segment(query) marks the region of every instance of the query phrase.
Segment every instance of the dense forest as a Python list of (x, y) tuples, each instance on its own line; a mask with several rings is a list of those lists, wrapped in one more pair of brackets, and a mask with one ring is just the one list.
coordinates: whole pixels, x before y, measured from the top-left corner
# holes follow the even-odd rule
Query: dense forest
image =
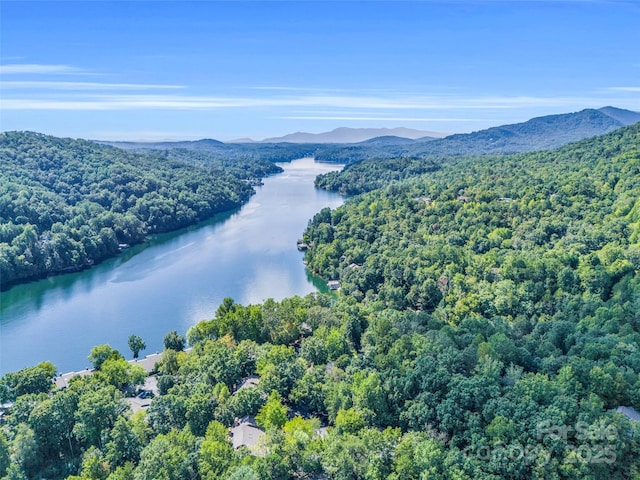
[(443, 163), (456, 161), (456, 159), (446, 157), (432, 158), (397, 158), (387, 159), (379, 158), (364, 162), (348, 163), (342, 170), (325, 173), (317, 176), (314, 183), (316, 187), (338, 192), (342, 195), (355, 195), (384, 187), (393, 181), (405, 180), (426, 173), (435, 171), (442, 167)]
[(0, 285), (4, 289), (17, 282), (55, 273), (78, 270), (117, 253), (120, 245), (140, 243), (150, 234), (178, 229), (239, 206), (254, 192), (250, 183), (268, 174), (279, 172), (280, 168), (267, 160), (219, 160), (210, 155), (178, 150), (162, 154), (136, 154), (82, 140), (61, 139), (34, 133), (10, 132), (0, 134)]
[[(95, 373), (75, 377), (65, 390), (52, 387), (55, 366), (45, 363), (5, 375), (0, 381), (0, 401), (9, 402), (0, 431), (0, 477), (129, 480), (164, 479), (383, 479), (402, 480), (600, 479), (623, 480), (640, 478), (640, 423), (616, 410), (622, 405), (640, 410), (640, 124), (556, 150), (478, 159), (469, 158), (349, 199), (340, 209), (319, 211), (304, 234), (309, 268), (342, 285), (336, 296), (315, 294), (244, 306), (226, 298), (212, 318), (193, 326), (184, 338), (173, 331), (165, 337), (165, 349), (154, 371), (159, 391), (147, 409), (132, 414), (126, 401), (144, 381), (144, 372), (105, 344), (89, 352)], [(233, 447), (240, 438), (238, 423), (260, 438), (255, 443)]]
[(180, 151), (183, 158), (185, 152), (197, 152), (202, 155), (227, 164), (235, 163), (239, 160), (244, 162), (249, 161), (262, 161), (277, 162), (290, 161), (301, 158), (315, 156), (326, 147), (322, 145), (310, 143), (301, 144), (285, 143), (225, 143), (211, 139), (203, 139), (195, 141), (163, 142), (100, 142), (116, 147), (137, 152), (164, 152), (168, 155), (173, 155), (176, 151)]
[(465, 134), (450, 135), (444, 138), (411, 141), (399, 144), (396, 138), (386, 141), (364, 142), (360, 144), (344, 146), (329, 146), (319, 150), (315, 156), (318, 161), (345, 162), (349, 166), (341, 172), (332, 172), (320, 175), (316, 181), (318, 187), (347, 194), (356, 194), (379, 188), (391, 180), (399, 180), (413, 176), (421, 161), (432, 168), (456, 161), (464, 156), (526, 152), (560, 147), (570, 142), (603, 134), (624, 126), (640, 121), (640, 113), (609, 107), (605, 107), (598, 110), (586, 109), (579, 112), (539, 117), (517, 124), (500, 126)]

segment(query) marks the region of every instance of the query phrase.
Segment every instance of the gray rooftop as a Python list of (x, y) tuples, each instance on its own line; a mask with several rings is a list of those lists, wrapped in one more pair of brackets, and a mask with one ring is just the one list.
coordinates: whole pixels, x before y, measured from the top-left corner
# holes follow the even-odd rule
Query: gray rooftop
[(162, 353), (157, 353), (148, 355), (144, 358), (136, 360), (130, 360), (129, 363), (134, 364), (141, 365), (145, 372), (149, 373), (154, 369), (155, 365), (162, 357)]
[(244, 388), (248, 388), (257, 387), (260, 381), (260, 377), (256, 375), (251, 375), (243, 379), (239, 386), (237, 387), (236, 392)]
[(263, 450), (261, 449), (260, 440), (266, 433), (252, 423), (240, 423), (240, 424), (230, 429), (233, 447), (236, 449), (245, 446), (251, 451), (251, 453), (257, 456), (264, 456)]
[(69, 382), (73, 377), (80, 376), (84, 376), (93, 374), (94, 370), (92, 369), (81, 370), (83, 371), (73, 372), (69, 372), (58, 376), (53, 379), (54, 384), (59, 388), (63, 389), (69, 387)]
[(617, 406), (616, 412), (625, 415), (628, 419), (633, 421), (640, 422), (640, 412), (639, 412), (632, 407), (623, 406), (619, 406), (618, 408)]
[(136, 397), (128, 397), (124, 399), (129, 405), (132, 412), (134, 413), (140, 410), (145, 410), (151, 405), (152, 398), (143, 399)]

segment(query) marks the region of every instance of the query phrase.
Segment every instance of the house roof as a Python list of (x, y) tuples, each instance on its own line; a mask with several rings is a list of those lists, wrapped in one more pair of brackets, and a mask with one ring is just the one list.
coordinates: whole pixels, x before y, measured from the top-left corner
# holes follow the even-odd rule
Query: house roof
[(126, 403), (128, 403), (132, 412), (134, 413), (140, 410), (146, 410), (150, 406), (153, 399), (149, 398), (142, 399), (137, 397), (128, 397), (124, 399)]
[[(138, 365), (142, 367), (147, 374), (150, 374), (153, 370), (156, 364), (162, 357), (162, 353), (156, 353), (145, 356), (145, 358), (132, 360), (128, 360), (129, 363), (133, 365)], [(76, 376), (90, 375), (94, 373), (94, 369), (88, 369), (75, 372), (69, 372), (58, 376), (53, 379), (53, 381), (58, 388), (68, 388), (70, 379)], [(189, 353), (192, 349), (192, 346), (184, 350), (185, 353)]]
[(140, 365), (144, 369), (146, 373), (150, 373), (153, 369), (155, 365), (162, 357), (162, 353), (155, 353), (145, 356), (147, 357), (135, 360), (131, 360), (130, 363)]
[(255, 387), (259, 384), (260, 380), (260, 377), (256, 375), (252, 375), (243, 379), (240, 385), (237, 387), (236, 392), (244, 388), (248, 388)]
[(264, 454), (260, 448), (259, 440), (266, 433), (256, 426), (250, 423), (242, 423), (230, 429), (232, 437), (232, 444), (235, 449), (245, 446), (255, 455), (259, 456), (263, 456)]
[(629, 419), (633, 421), (640, 422), (640, 412), (639, 412), (632, 407), (620, 406), (616, 409), (616, 413), (620, 413), (624, 415)]
[(69, 372), (58, 376), (53, 379), (54, 384), (59, 388), (63, 389), (69, 387), (69, 382), (73, 377), (80, 376), (90, 375), (94, 373), (94, 369), (87, 369), (82, 371), (74, 372)]

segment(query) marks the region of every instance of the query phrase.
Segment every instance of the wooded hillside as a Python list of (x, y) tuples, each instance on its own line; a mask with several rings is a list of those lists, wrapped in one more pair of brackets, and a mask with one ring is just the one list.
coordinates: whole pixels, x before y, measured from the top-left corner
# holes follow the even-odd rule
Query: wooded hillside
[(243, 306), (227, 297), (212, 318), (193, 326), (186, 335), (194, 350), (184, 353), (185, 339), (173, 331), (165, 337), (165, 350), (155, 369), (159, 392), (146, 411), (131, 414), (126, 400), (144, 380), (138, 369), (106, 345), (91, 351), (96, 373), (75, 378), (66, 390), (51, 389), (55, 367), (46, 363), (6, 375), (0, 381), (0, 400), (16, 402), (8, 408), (0, 435), (0, 475), (6, 471), (9, 478), (53, 478), (126, 480), (177, 479), (373, 479), (377, 480), (636, 479), (640, 474), (640, 382), (640, 124), (558, 150), (469, 160), (350, 199), (341, 208), (318, 212), (305, 234), (309, 267), (342, 285), (337, 296), (312, 295)]
[(24, 132), (0, 133), (0, 287), (5, 288), (19, 281), (83, 268), (117, 253), (120, 244), (139, 244), (149, 234), (174, 230), (197, 222), (220, 212), (238, 207), (253, 193), (252, 187), (245, 180), (281, 170), (270, 162), (238, 161), (230, 168), (207, 157), (197, 159), (178, 151), (168, 159), (156, 154), (140, 155), (82, 140), (65, 139)]

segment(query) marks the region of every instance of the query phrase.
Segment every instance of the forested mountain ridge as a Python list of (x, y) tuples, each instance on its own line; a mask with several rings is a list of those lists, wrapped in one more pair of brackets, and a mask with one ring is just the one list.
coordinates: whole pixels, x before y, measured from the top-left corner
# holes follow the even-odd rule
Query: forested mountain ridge
[[(522, 123), (501, 126), (466, 134), (458, 134), (447, 137), (448, 150), (456, 150), (458, 155), (484, 153), (509, 153), (556, 148), (565, 144), (582, 139), (604, 134), (621, 127), (630, 125), (640, 121), (640, 113), (609, 107), (605, 107), (601, 109), (587, 109), (573, 113), (537, 117)], [(431, 148), (438, 148), (434, 144)]]
[[(95, 347), (89, 356), (97, 372), (74, 378), (67, 389), (52, 389), (53, 366), (45, 363), (0, 378), (0, 401), (12, 401), (0, 432), (0, 473), (13, 478), (105, 479), (109, 480), (258, 479), (485, 480), (628, 480), (640, 476), (640, 423), (616, 410), (621, 405), (640, 408), (640, 124), (551, 151), (463, 160), (434, 172), (350, 199), (335, 211), (325, 209), (316, 215), (305, 234), (309, 267), (329, 278), (339, 278), (343, 290), (335, 297), (312, 295), (244, 306), (226, 298), (212, 317), (186, 332), (193, 351), (183, 353), (184, 339), (174, 331), (165, 337), (165, 351), (155, 369), (159, 392), (147, 410), (132, 414), (123, 398), (143, 382), (141, 372), (106, 345)], [(239, 423), (261, 440), (251, 445), (235, 427)]]
[[(350, 136), (375, 131), (371, 129), (335, 129), (338, 136), (319, 137), (323, 143), (289, 143), (285, 142), (225, 143), (210, 139), (191, 141), (165, 142), (98, 142), (138, 152), (155, 151), (169, 158), (194, 158), (189, 152), (197, 152), (197, 156), (219, 162), (248, 161), (288, 161), (306, 156), (314, 157), (316, 161), (349, 164), (342, 172), (333, 172), (319, 176), (316, 182), (318, 187), (347, 194), (355, 194), (381, 187), (392, 180), (402, 180), (421, 173), (432, 171), (443, 162), (449, 162), (460, 156), (511, 153), (559, 147), (570, 142), (605, 133), (640, 120), (640, 113), (613, 107), (606, 107), (599, 109), (586, 109), (579, 112), (538, 117), (522, 123), (501, 126), (466, 134), (456, 134), (441, 138), (428, 137), (415, 139), (392, 136), (375, 137), (359, 143), (324, 143), (330, 138), (340, 138), (343, 130)], [(302, 140), (311, 142), (316, 136), (308, 134), (299, 137), (292, 137), (295, 141)], [(404, 129), (392, 129), (388, 131), (403, 133)], [(406, 130), (407, 135), (418, 131)], [(377, 129), (383, 133), (389, 133), (383, 129)]]
[(16, 282), (51, 274), (80, 269), (117, 253), (121, 244), (141, 243), (146, 235), (180, 228), (241, 205), (253, 192), (247, 180), (281, 170), (270, 162), (247, 161), (244, 165), (237, 161), (227, 169), (208, 158), (198, 160), (177, 151), (174, 157), (201, 165), (197, 166), (156, 155), (141, 155), (83, 140), (63, 139), (30, 132), (7, 132), (0, 135), (0, 287), (6, 288)]
[(316, 159), (326, 161), (342, 161), (349, 164), (342, 172), (333, 172), (319, 176), (316, 183), (319, 187), (348, 194), (362, 193), (383, 186), (384, 181), (404, 179), (410, 176), (404, 167), (422, 159), (437, 164), (454, 161), (458, 156), (514, 153), (556, 148), (571, 142), (607, 133), (614, 130), (640, 121), (640, 113), (609, 107), (605, 107), (599, 110), (587, 109), (574, 113), (537, 117), (523, 123), (495, 127), (467, 134), (456, 134), (440, 139), (401, 145), (393, 143), (387, 145), (378, 143), (374, 147), (365, 145), (351, 145), (332, 150), (326, 149), (318, 151)]
[[(335, 211), (323, 210), (311, 222), (304, 239), (315, 247), (307, 253), (308, 266), (329, 279), (342, 279), (344, 291), (360, 299), (379, 299), (400, 309), (432, 310), (437, 307), (449, 309), (448, 318), (458, 318), (454, 311), (464, 305), (460, 293), (486, 287), (491, 290), (507, 277), (514, 281), (541, 268), (539, 275), (562, 274), (563, 278), (545, 286), (551, 296), (569, 279), (576, 291), (597, 295), (604, 301), (609, 299), (617, 281), (638, 269), (640, 221), (638, 214), (640, 193), (640, 123), (607, 135), (575, 143), (560, 149), (498, 157), (469, 158), (426, 175), (354, 198)], [(471, 302), (473, 309), (463, 308), (464, 313), (486, 314), (498, 311), (488, 304)], [(454, 286), (456, 276), (464, 284), (474, 280), (451, 297), (437, 292)], [(534, 310), (536, 315), (549, 313), (546, 302), (541, 310)], [(476, 291), (477, 295), (488, 299), (486, 291)], [(544, 294), (535, 300), (543, 301)]]
[(101, 141), (99, 143), (137, 152), (151, 152), (158, 151), (169, 157), (173, 155), (178, 151), (187, 152), (197, 152), (201, 155), (206, 155), (213, 160), (225, 162), (242, 160), (243, 161), (256, 161), (285, 162), (300, 158), (315, 156), (317, 152), (323, 146), (318, 144), (266, 143), (225, 143), (210, 139), (203, 139), (194, 141), (160, 142), (113, 142)]
[(631, 125), (640, 121), (640, 112), (631, 111), (610, 106), (609, 106), (598, 109), (598, 110), (613, 118), (618, 121), (625, 126)]

